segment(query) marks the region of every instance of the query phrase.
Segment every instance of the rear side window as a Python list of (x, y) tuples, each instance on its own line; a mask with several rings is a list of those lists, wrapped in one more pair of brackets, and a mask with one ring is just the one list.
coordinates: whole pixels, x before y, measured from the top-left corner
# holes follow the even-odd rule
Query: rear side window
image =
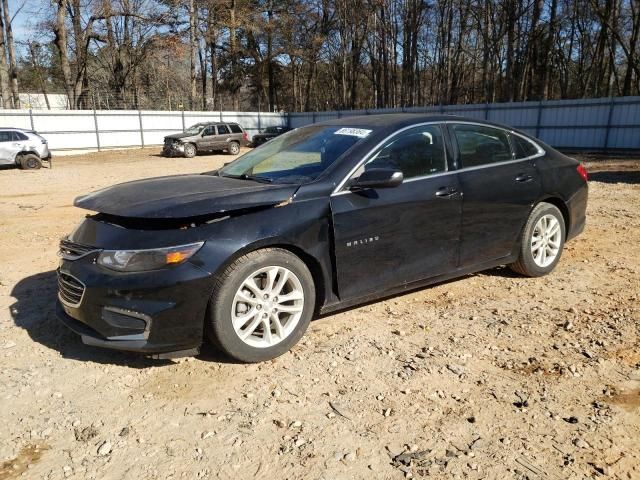
[(216, 134), (215, 127), (216, 126), (208, 126), (203, 129), (202, 136), (209, 136), (214, 135)]
[(505, 161), (512, 160), (512, 153), (508, 133), (500, 129), (478, 125), (456, 124), (453, 127), (460, 154), (460, 159), (462, 168), (480, 166)]
[(218, 125), (217, 130), (218, 128), (218, 134), (221, 135), (225, 135), (230, 133), (229, 130), (226, 125)]
[(539, 152), (538, 148), (531, 142), (522, 137), (515, 135), (511, 135), (512, 142), (514, 147), (515, 157), (516, 159), (520, 159), (530, 157), (538, 154)]
[(446, 171), (446, 159), (442, 132), (440, 127), (436, 125), (427, 125), (409, 129), (393, 138), (365, 165), (365, 171), (374, 168), (390, 168), (402, 171), (404, 178), (418, 177)]
[(242, 133), (242, 131), (241, 127), (237, 124), (229, 124), (229, 127), (233, 133)]

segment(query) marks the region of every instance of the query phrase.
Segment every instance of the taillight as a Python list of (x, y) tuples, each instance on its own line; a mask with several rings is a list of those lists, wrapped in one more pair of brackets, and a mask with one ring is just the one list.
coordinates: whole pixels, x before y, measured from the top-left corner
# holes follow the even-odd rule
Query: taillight
[(248, 141), (248, 136), (247, 132), (243, 132), (243, 139)]
[(578, 174), (582, 177), (585, 182), (589, 181), (588, 180), (588, 174), (586, 169), (583, 164), (579, 164), (576, 170), (577, 170)]

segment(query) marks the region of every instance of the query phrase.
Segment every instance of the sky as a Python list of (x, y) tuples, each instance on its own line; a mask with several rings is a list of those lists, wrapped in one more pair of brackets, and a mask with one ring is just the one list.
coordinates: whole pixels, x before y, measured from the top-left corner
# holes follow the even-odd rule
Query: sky
[[(11, 15), (15, 16), (12, 24), (15, 42), (25, 42), (36, 38), (35, 30), (35, 23), (33, 20), (34, 15), (38, 13), (38, 11), (49, 3), (49, 0), (8, 0)], [(23, 5), (23, 7), (16, 16), (16, 10)], [(23, 48), (16, 44), (16, 48), (22, 52)]]

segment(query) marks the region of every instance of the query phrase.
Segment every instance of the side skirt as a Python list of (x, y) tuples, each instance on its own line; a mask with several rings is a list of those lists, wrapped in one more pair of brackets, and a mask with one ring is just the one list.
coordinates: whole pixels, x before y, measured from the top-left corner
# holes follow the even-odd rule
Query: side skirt
[(431, 285), (443, 282), (470, 274), (494, 268), (498, 266), (512, 263), (517, 260), (517, 254), (513, 254), (493, 261), (461, 269), (457, 269), (450, 273), (444, 274), (413, 282), (407, 283), (382, 291), (355, 298), (324, 305), (318, 312), (322, 315), (334, 312), (374, 301), (382, 300), (403, 293), (407, 293)]

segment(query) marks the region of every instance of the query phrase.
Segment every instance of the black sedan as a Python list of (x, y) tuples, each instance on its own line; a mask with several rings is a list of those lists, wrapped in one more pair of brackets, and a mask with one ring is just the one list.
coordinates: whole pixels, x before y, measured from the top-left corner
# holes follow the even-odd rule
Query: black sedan
[(584, 229), (587, 198), (587, 173), (581, 164), (528, 135), (503, 126), (456, 117), (401, 114), (345, 118), (300, 128), (285, 134), (214, 172), (154, 178), (121, 184), (77, 198), (74, 205), (93, 211), (61, 244), (57, 314), (86, 344), (163, 356), (193, 355), (206, 337), (233, 358), (250, 363), (273, 358), (289, 350), (301, 338), (313, 316), (500, 265), (507, 265), (523, 275), (535, 277), (549, 273), (558, 263), (565, 243)]
[(273, 126), (267, 128), (258, 134), (254, 135), (252, 139), (252, 146), (255, 147), (259, 146), (291, 130), (290, 128), (283, 126)]

